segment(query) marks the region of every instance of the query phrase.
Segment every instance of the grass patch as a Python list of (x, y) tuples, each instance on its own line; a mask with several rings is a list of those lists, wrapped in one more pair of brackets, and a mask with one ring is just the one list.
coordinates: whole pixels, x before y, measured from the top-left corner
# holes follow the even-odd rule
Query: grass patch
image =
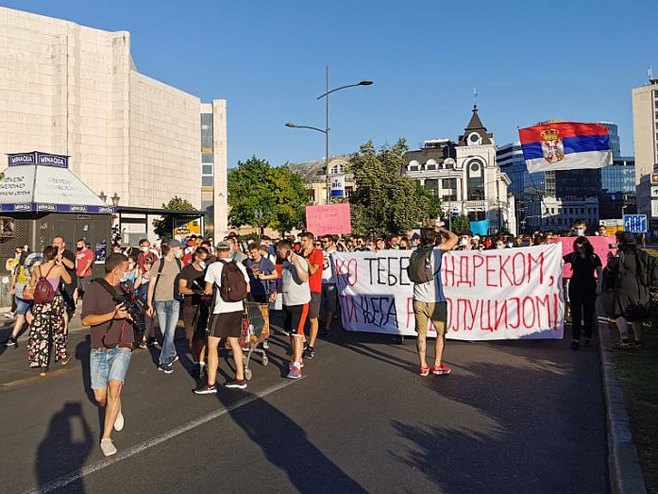
[(647, 488), (650, 493), (658, 494), (658, 436), (658, 329), (643, 327), (643, 348), (615, 352), (615, 364), (618, 378), (624, 392), (634, 441), (637, 447)]

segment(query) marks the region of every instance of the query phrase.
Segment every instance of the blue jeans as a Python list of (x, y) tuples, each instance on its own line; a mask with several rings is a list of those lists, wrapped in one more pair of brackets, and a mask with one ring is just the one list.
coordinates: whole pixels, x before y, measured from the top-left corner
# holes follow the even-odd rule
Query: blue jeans
[(163, 342), (159, 359), (159, 364), (162, 365), (170, 364), (176, 355), (174, 339), (176, 327), (179, 317), (180, 303), (174, 299), (169, 301), (154, 301), (154, 307), (157, 315), (159, 326), (163, 336)]
[(100, 350), (92, 349), (90, 355), (90, 367), (91, 385), (92, 389), (105, 389), (111, 380), (125, 382), (125, 378), (131, 358), (131, 350), (127, 348), (123, 348), (115, 347), (116, 348)]

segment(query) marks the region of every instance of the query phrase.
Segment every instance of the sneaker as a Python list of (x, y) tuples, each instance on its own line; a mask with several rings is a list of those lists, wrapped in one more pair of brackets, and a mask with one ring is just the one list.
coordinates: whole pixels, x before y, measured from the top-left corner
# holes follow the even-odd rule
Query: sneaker
[(214, 383), (212, 386), (205, 385), (202, 387), (193, 390), (194, 393), (198, 395), (202, 395), (215, 394), (217, 393), (217, 387)]
[(152, 338), (147, 341), (149, 342), (146, 342), (146, 346), (149, 347), (155, 347), (157, 344), (157, 340), (154, 338)]
[(641, 341), (634, 341), (632, 344), (632, 348), (639, 349), (643, 347), (643, 345)]
[(573, 350), (577, 350), (580, 348), (580, 344), (579, 340), (573, 340), (570, 346), (571, 349)]
[(326, 328), (322, 334), (322, 337), (325, 338), (330, 338), (332, 336), (332, 332), (329, 330), (327, 329)]
[(308, 346), (305, 351), (304, 353), (304, 357), (308, 359), (313, 359), (315, 355), (313, 347)]
[(101, 449), (106, 457), (111, 456), (117, 453), (117, 450), (113, 443), (111, 439), (102, 439), (100, 445)]
[(262, 347), (264, 350), (268, 350), (269, 348), (269, 344), (267, 340), (263, 340)]
[(139, 342), (137, 346), (138, 346), (139, 349), (146, 349), (148, 348), (147, 343), (142, 340), (142, 341)]
[(176, 354), (172, 360), (171, 360), (170, 364), (172, 364), (178, 361), (179, 360), (179, 356), (177, 355)]
[(451, 368), (449, 367), (445, 364), (441, 364), (440, 366), (436, 366), (436, 365), (432, 366), (431, 370), (432, 374), (437, 375), (447, 375), (451, 374)]
[(247, 384), (245, 380), (243, 379), (241, 380), (236, 380), (228, 381), (224, 386), (227, 388), (247, 389)]
[(13, 337), (10, 336), (6, 341), (5, 343), (6, 347), (12, 347), (12, 346), (17, 348), (18, 347), (17, 338)]
[(429, 365), (424, 367), (420, 367), (419, 370), (419, 376), (424, 377), (428, 376), (430, 371)]
[(163, 372), (165, 374), (172, 374), (173, 372), (173, 368), (172, 364), (160, 364), (160, 367), (159, 365), (158, 370)]
[[(288, 362), (288, 366), (290, 370), (291, 369), (294, 363), (292, 360)], [(303, 368), (304, 366), (303, 360), (302, 360), (299, 365), (300, 365), (300, 368)]]
[(300, 379), (302, 376), (301, 366), (297, 363), (293, 363), (288, 374), (287, 373), (287, 378), (292, 379)]
[(113, 426), (115, 431), (119, 432), (119, 431), (123, 430), (125, 424), (125, 420), (121, 410), (120, 410), (115, 421), (114, 426)]
[(64, 358), (60, 360), (61, 366), (67, 366), (70, 361), (72, 357), (73, 356), (69, 354)]

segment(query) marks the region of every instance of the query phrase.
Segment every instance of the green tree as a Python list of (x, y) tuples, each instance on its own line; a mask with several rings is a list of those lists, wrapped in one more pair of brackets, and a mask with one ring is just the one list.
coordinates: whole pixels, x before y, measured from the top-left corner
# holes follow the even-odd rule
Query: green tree
[[(465, 230), (470, 229), (470, 219), (466, 216), (461, 215), (454, 217), (450, 220), (450, 226), (452, 231), (458, 234)], [(446, 220), (446, 224), (448, 223)]]
[[(154, 231), (159, 238), (172, 238), (174, 227), (174, 217), (166, 215), (159, 219), (153, 220)], [(177, 196), (175, 196), (166, 204), (162, 204), (162, 209), (173, 211), (197, 211), (197, 209), (188, 201)]]
[(238, 162), (238, 166), (228, 171), (228, 183), (229, 223), (236, 228), (245, 225), (259, 226), (264, 227), (268, 226), (282, 232), (303, 226), (304, 207), (308, 202), (308, 194), (305, 188), (301, 175), (291, 171), (288, 166), (272, 167), (267, 161), (254, 157), (244, 162)]
[(422, 187), (414, 180), (402, 174), (402, 170), (405, 165), (403, 155), (408, 149), (407, 142), (402, 138), (392, 146), (383, 146), (378, 151), (370, 140), (361, 146), (360, 150), (351, 157), (351, 170), (354, 175), (356, 189), (350, 198), (352, 214), (352, 224), (354, 232), (364, 234), (375, 233), (384, 235), (405, 232), (418, 226), (426, 218), (437, 218), (440, 212), (440, 200)]

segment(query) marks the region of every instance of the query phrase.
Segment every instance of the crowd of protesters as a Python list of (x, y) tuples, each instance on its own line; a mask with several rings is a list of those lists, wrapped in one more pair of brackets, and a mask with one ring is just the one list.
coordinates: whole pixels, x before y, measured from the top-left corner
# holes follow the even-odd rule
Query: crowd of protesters
[[(123, 429), (120, 395), (133, 350), (159, 346), (157, 370), (166, 375), (173, 374), (176, 362), (183, 356), (175, 344), (175, 332), (182, 319), (187, 343), (186, 358), (193, 360), (192, 374), (199, 382), (193, 393), (203, 395), (218, 393), (217, 373), (221, 344), (229, 349), (235, 364), (235, 376), (224, 384), (225, 388), (247, 388), (243, 353), (251, 343), (244, 333), (245, 302), (259, 305), (269, 329), (269, 310), (280, 310), (290, 345), (287, 378), (301, 379), (305, 361), (316, 357), (318, 336), (331, 337), (332, 322), (339, 309), (336, 279), (332, 257), (336, 252), (377, 252), (386, 249), (439, 252), (430, 262), (434, 276), (414, 283), (414, 302), (420, 375), (447, 375), (452, 371), (444, 362), (446, 305), (439, 274), (442, 254), (451, 250), (506, 249), (550, 244), (558, 237), (552, 231), (516, 236), (505, 234), (478, 236), (467, 230), (455, 234), (443, 228), (425, 227), (418, 233), (407, 235), (335, 237), (329, 234), (317, 238), (310, 232), (276, 241), (264, 235), (245, 244), (235, 233), (218, 242), (197, 236), (154, 244), (143, 238), (136, 247), (115, 245), (104, 261), (105, 277), (93, 280), (94, 254), (84, 239), (77, 240), (75, 253), (68, 250), (65, 238), (57, 236), (38, 254), (26, 247), (16, 247), (15, 256), (6, 263), (12, 279), (14, 326), (5, 346), (18, 348), (20, 335), (27, 329), (27, 363), (45, 377), (55, 363), (66, 367), (71, 357), (67, 348), (68, 326), (80, 301), (82, 325), (91, 327), (90, 381), (96, 400), (105, 410), (101, 448), (107, 456), (117, 453), (111, 439), (112, 430)], [(584, 332), (585, 345), (590, 344), (598, 315), (607, 316), (620, 332), (619, 349), (641, 345), (641, 324), (650, 291), (635, 281), (644, 267), (633, 235), (618, 233), (615, 249), (609, 252), (606, 269), (587, 238), (584, 221), (573, 224), (573, 252), (565, 253), (563, 261), (572, 265), (573, 275), (565, 285), (572, 324), (572, 349), (578, 349)], [(438, 332), (433, 365), (429, 367), (426, 355), (426, 328), (430, 320)], [(267, 350), (267, 331), (257, 343)], [(633, 331), (633, 340), (629, 337), (629, 324)], [(595, 234), (606, 235), (602, 228)]]

